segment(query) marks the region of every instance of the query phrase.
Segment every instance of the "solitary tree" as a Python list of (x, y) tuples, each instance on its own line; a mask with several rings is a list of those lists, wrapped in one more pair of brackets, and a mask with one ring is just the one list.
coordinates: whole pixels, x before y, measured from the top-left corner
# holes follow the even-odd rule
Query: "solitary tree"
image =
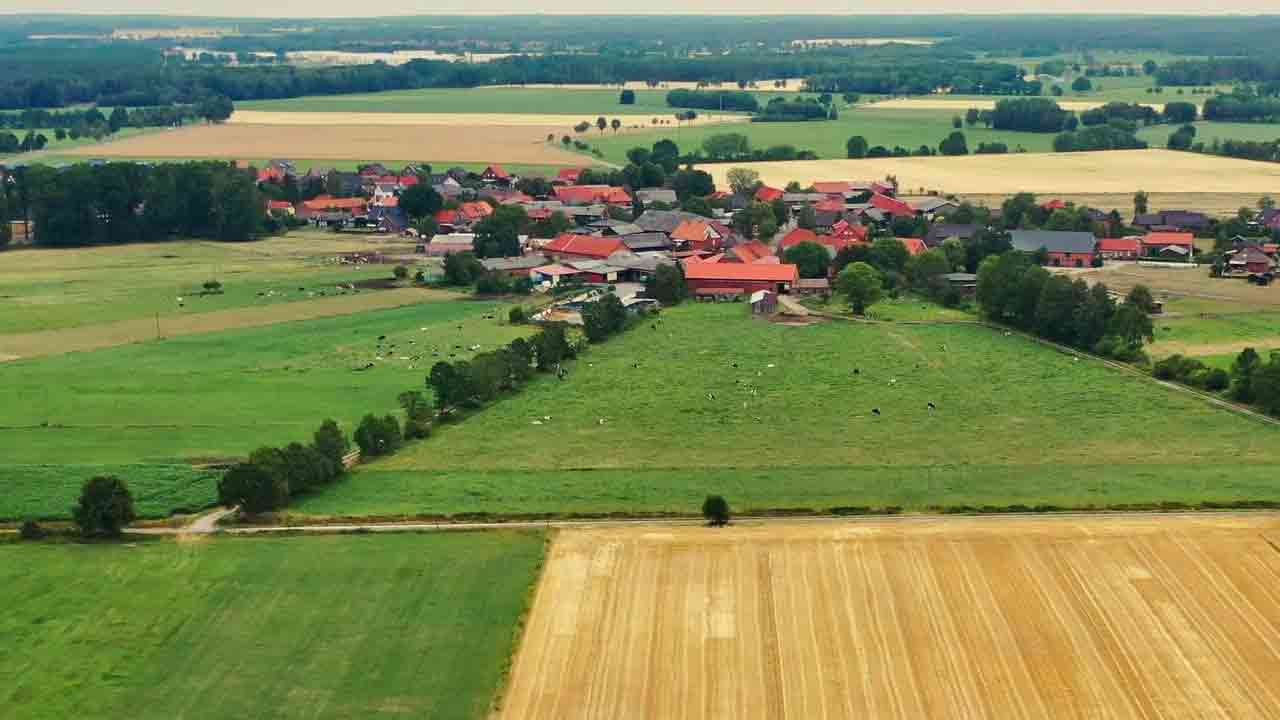
[(726, 176), (731, 189), (736, 195), (746, 196), (754, 193), (759, 183), (759, 175), (756, 171), (746, 168), (731, 168), (728, 172)]
[(866, 140), (863, 136), (851, 136), (846, 143), (847, 158), (852, 159), (861, 159), (866, 157), (868, 150), (868, 144)]
[(1148, 195), (1145, 191), (1140, 190), (1135, 193), (1133, 199), (1135, 215), (1142, 215), (1148, 213), (1148, 204), (1149, 200)]
[(610, 125), (615, 134), (621, 129), (622, 123), (620, 119), (616, 118), (611, 120)]
[(715, 527), (721, 527), (727, 525), (730, 520), (731, 513), (729, 505), (724, 497), (717, 495), (709, 495), (705, 500), (702, 506), (702, 514), (709, 524)]
[(881, 274), (872, 266), (864, 262), (855, 262), (848, 265), (842, 270), (837, 278), (836, 288), (845, 295), (854, 314), (863, 315), (867, 307), (873, 304), (881, 297), (883, 281)]
[(399, 197), (398, 206), (412, 219), (416, 220), (433, 215), (443, 207), (443, 197), (427, 183), (420, 182), (404, 190)]
[(1145, 313), (1149, 314), (1155, 310), (1155, 302), (1151, 292), (1144, 284), (1135, 284), (1127, 295), (1125, 302), (1136, 307)]
[(596, 125), (600, 132), (603, 134), (604, 130), (608, 127), (608, 122), (605, 117), (601, 116), (597, 118)]
[(831, 258), (827, 248), (817, 243), (805, 241), (786, 249), (783, 253), (783, 258), (785, 262), (796, 265), (801, 278), (827, 278), (827, 271)]
[(74, 521), (83, 535), (115, 537), (120, 535), (122, 529), (136, 518), (132, 496), (125, 482), (114, 476), (96, 476), (85, 482), (82, 488), (78, 504), (72, 509)]
[(620, 92), (620, 104), (627, 105), (633, 105), (635, 102), (635, 94), (633, 90), (625, 89)]
[(647, 295), (665, 305), (669, 306), (677, 304), (687, 296), (687, 287), (682, 271), (678, 265), (668, 264), (659, 264), (656, 269), (648, 284)]

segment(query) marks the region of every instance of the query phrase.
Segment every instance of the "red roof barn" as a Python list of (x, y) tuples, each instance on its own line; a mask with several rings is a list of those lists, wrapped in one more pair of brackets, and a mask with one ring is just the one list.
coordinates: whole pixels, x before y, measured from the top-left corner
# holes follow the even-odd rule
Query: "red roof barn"
[(783, 197), (785, 193), (783, 190), (767, 186), (761, 186), (756, 192), (754, 196), (756, 200), (761, 202), (770, 203)]
[(915, 217), (916, 213), (914, 209), (906, 202), (878, 193), (874, 193), (870, 199), (870, 204), (874, 207), (895, 217)]
[(1135, 259), (1139, 256), (1140, 244), (1140, 238), (1136, 236), (1129, 236), (1121, 238), (1103, 238), (1098, 241), (1098, 251), (1102, 258), (1123, 260), (1128, 259)]
[(799, 279), (797, 266), (792, 264), (754, 263), (728, 263), (684, 262), (685, 282), (695, 295), (738, 294), (748, 294), (761, 290), (780, 292), (788, 291)]
[(617, 252), (624, 252), (628, 249), (625, 244), (616, 237), (601, 237), (564, 233), (542, 248), (544, 253), (558, 260), (589, 259), (604, 259)]

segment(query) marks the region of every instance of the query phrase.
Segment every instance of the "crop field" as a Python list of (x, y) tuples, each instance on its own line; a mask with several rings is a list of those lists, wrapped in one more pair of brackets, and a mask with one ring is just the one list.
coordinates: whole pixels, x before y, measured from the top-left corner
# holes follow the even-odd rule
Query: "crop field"
[(874, 179), (894, 174), (899, 179), (903, 194), (915, 194), (918, 189), (961, 194), (1008, 194), (1020, 192), (1051, 193), (1129, 194), (1140, 188), (1151, 193), (1190, 193), (1197, 189), (1256, 197), (1261, 194), (1280, 192), (1280, 164), (1258, 162), (1154, 149), (1147, 150), (983, 156), (799, 161), (764, 163), (715, 164), (704, 166), (720, 186), (727, 186), (726, 173), (735, 166), (756, 170), (764, 183), (780, 187), (795, 179), (803, 184), (819, 180)]
[(378, 158), (424, 158), (434, 162), (504, 162), (550, 165), (582, 165), (582, 157), (546, 142), (546, 135), (572, 133), (571, 124), (523, 125), (479, 125), (469, 124), (425, 126), (417, 125), (255, 125), (231, 124), (194, 126), (129, 138), (105, 144), (67, 150), (64, 155), (110, 158), (222, 158), (301, 157), (317, 160), (362, 160)]
[(116, 544), (0, 544), (0, 634), (15, 651), (0, 654), (0, 703), (6, 717), (47, 720), (70, 717), (209, 720), (237, 717), (311, 718), (322, 719), (420, 717), (447, 720), (482, 720), (486, 715), (510, 657), (517, 626), (542, 559), (543, 537), (534, 531), (290, 538), (187, 539)]
[[(1257, 201), (1266, 195), (1275, 195), (1275, 191), (1259, 190), (1251, 192), (1148, 192), (1149, 206), (1157, 210), (1189, 209), (1220, 217), (1234, 216), (1241, 207), (1257, 208)], [(1119, 211), (1124, 218), (1132, 217), (1134, 190), (1105, 193), (1079, 192), (1051, 192), (1044, 195), (1080, 205), (1099, 209), (1108, 212), (1113, 209)], [(997, 207), (1014, 193), (1010, 192), (992, 194), (966, 192), (962, 198), (971, 202)], [(1145, 184), (1145, 179), (1138, 178), (1133, 182)]]
[[(1048, 504), (1077, 507), (1172, 501), (1279, 499), (1280, 429), (1224, 411), (1203, 401), (1095, 363), (1078, 361), (1028, 340), (972, 325), (873, 325), (837, 322), (798, 327), (751, 320), (744, 305), (678, 307), (579, 359), (563, 382), (545, 379), (386, 459), (369, 463), (328, 491), (304, 499), (294, 510), (302, 515), (433, 515), (467, 513), (694, 513), (707, 493), (722, 494), (743, 511), (794, 508)], [(1149, 437), (1179, 438), (1177, 443), (1148, 442)]]
[[(470, 356), (472, 346), (491, 349), (529, 331), (505, 324), (505, 309), (498, 303), (445, 300), (333, 317), (154, 340), (85, 353), (77, 353), (0, 363), (0, 447), (5, 448), (0, 477), (14, 477), (23, 471), (6, 466), (56, 463), (69, 466), (109, 463), (165, 466), (244, 456), (257, 447), (307, 440), (320, 421), (331, 416), (349, 431), (363, 414), (399, 412), (396, 397), (403, 390), (425, 389), (425, 378), (436, 359)], [(86, 472), (71, 469), (60, 475), (47, 473), (35, 501), (31, 490), (12, 500), (21, 507), (7, 509), (8, 494), (0, 495), (0, 517), (11, 517), (20, 511), (65, 517)], [(203, 484), (204, 506), (214, 499), (212, 481)], [(191, 507), (191, 491), (172, 507)], [(376, 338), (387, 337), (381, 352)], [(500, 320), (483, 317), (494, 312)]]
[[(4, 352), (5, 335), (81, 327), (141, 318), (150, 320), (159, 312), (164, 320), (183, 315), (307, 300), (318, 297), (317, 292), (333, 290), (335, 285), (391, 278), (392, 265), (339, 265), (334, 260), (339, 253), (364, 252), (412, 253), (412, 244), (319, 231), (295, 230), (288, 235), (251, 243), (191, 241), (67, 249), (16, 249), (7, 251), (0, 269), (0, 352)], [(202, 284), (210, 279), (222, 282), (222, 294), (201, 296)], [(185, 307), (177, 307), (180, 296)]]
[(967, 519), (777, 524), (720, 529), (677, 527), (565, 531), (554, 540), (503, 702), (501, 718), (546, 718), (999, 718), (1274, 717), (1280, 713), (1280, 696), (1271, 680), (1280, 670), (1279, 520), (1268, 516), (1135, 518)]

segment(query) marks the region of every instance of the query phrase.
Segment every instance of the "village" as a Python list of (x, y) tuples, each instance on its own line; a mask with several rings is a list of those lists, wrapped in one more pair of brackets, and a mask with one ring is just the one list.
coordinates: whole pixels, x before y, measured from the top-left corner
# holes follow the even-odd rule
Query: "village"
[[(583, 286), (609, 286), (631, 307), (644, 296), (644, 287), (660, 265), (679, 265), (690, 294), (698, 300), (728, 301), (746, 299), (773, 308), (776, 295), (829, 295), (843, 255), (882, 239), (898, 240), (909, 258), (948, 247), (948, 243), (971, 244), (980, 236), (996, 234), (1046, 268), (1074, 272), (1127, 262), (1184, 271), (1207, 265), (1211, 275), (1266, 285), (1272, 280), (1277, 264), (1280, 210), (1265, 206), (1247, 218), (1244, 209), (1229, 227), (1243, 231), (1223, 238), (1219, 218), (1185, 209), (1136, 212), (1131, 219), (1055, 199), (1027, 201), (1022, 195), (996, 208), (975, 207), (954, 196), (900, 197), (896, 179), (800, 182), (778, 189), (757, 182), (745, 192), (719, 188), (690, 205), (670, 187), (636, 188), (593, 183), (589, 168), (563, 168), (553, 178), (520, 178), (494, 163), (478, 173), (457, 167), (438, 173), (413, 165), (392, 170), (379, 164), (361, 165), (355, 173), (319, 168), (296, 174), (289, 161), (273, 161), (255, 174), (261, 187), (284, 184), (323, 186), (326, 191), (300, 202), (269, 200), (268, 212), (338, 232), (379, 234), (413, 238), (417, 256), (440, 259), (458, 253), (476, 253), (485, 271), (547, 291)], [(518, 234), (518, 252), (484, 253), (477, 246), (477, 228), (502, 207), (519, 207), (531, 230)], [(424, 224), (399, 205), (402, 193), (426, 183), (442, 204)], [(977, 267), (960, 259), (942, 277), (961, 296), (974, 292)], [(831, 261), (817, 271), (788, 261), (792, 250), (808, 243), (823, 248)], [(767, 231), (757, 219), (745, 219), (752, 209), (766, 208)], [(581, 322), (572, 307), (556, 318)], [(1009, 221), (1004, 212), (1016, 212), (1022, 217)]]

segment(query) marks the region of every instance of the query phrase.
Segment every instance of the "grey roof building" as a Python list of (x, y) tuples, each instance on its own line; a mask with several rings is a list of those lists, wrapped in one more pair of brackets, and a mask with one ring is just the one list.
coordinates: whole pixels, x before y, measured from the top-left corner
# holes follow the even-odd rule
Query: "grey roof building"
[(1014, 249), (1025, 252), (1035, 252), (1042, 248), (1052, 253), (1065, 253), (1082, 254), (1093, 253), (1098, 239), (1090, 232), (1060, 231), (1015, 230), (1010, 232), (1011, 241)]

